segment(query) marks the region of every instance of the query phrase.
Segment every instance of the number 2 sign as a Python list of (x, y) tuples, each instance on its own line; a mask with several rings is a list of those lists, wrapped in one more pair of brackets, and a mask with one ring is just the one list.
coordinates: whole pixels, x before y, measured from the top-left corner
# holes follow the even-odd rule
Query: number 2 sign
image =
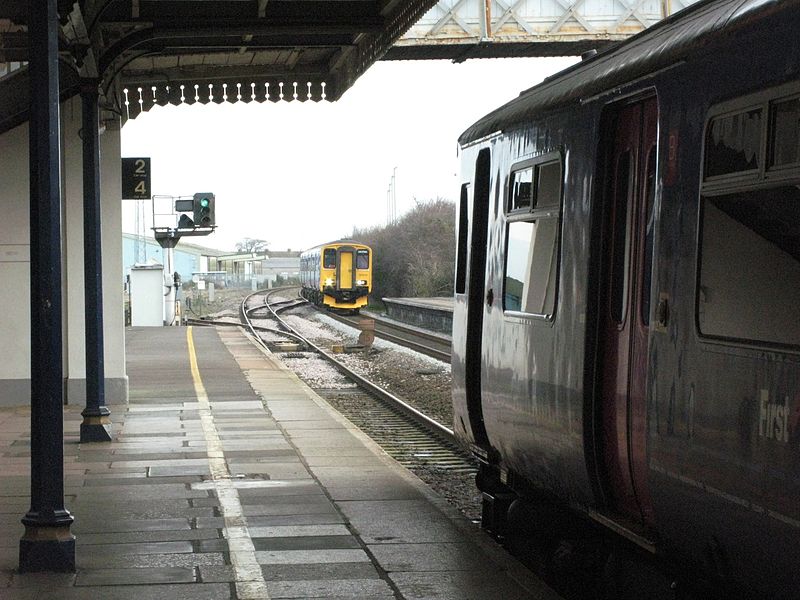
[(137, 157), (135, 158), (122, 158), (122, 199), (133, 200), (146, 199), (150, 199), (151, 195), (151, 166), (149, 157)]

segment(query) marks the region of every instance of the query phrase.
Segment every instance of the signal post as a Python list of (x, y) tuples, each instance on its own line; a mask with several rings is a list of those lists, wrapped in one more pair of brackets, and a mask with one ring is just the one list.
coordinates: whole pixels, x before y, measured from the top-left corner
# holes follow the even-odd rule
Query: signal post
[[(172, 271), (174, 263), (174, 249), (182, 236), (203, 236), (208, 235), (216, 229), (215, 218), (215, 195), (211, 193), (195, 193), (191, 199), (185, 198), (179, 198), (174, 201), (174, 213), (181, 213), (175, 228), (163, 227), (153, 227), (154, 237), (165, 251), (169, 271)], [(176, 314), (175, 307), (177, 290), (180, 284), (180, 278), (177, 272), (172, 272), (172, 281), (169, 285), (169, 291), (165, 296), (164, 312), (166, 324), (170, 325), (174, 324)], [(187, 214), (191, 212), (192, 218)]]

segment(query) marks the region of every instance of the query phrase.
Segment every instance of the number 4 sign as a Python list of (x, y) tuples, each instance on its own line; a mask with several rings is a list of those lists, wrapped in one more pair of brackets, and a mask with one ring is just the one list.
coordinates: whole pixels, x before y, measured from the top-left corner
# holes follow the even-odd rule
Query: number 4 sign
[(129, 200), (150, 199), (151, 195), (151, 173), (150, 158), (138, 157), (134, 158), (122, 158), (122, 199)]

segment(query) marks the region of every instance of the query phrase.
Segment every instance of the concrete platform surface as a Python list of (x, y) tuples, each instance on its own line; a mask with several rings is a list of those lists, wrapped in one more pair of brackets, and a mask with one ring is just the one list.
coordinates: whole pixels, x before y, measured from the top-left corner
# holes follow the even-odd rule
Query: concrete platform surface
[(187, 328), (134, 328), (127, 331), (127, 358), (131, 404), (113, 410), (114, 441), (84, 445), (78, 442), (81, 406), (65, 409), (66, 505), (75, 518), (76, 574), (17, 574), (21, 518), (29, 508), (30, 415), (28, 409), (0, 408), (0, 600), (154, 599), (239, 600), (281, 598), (436, 599), (558, 599), (554, 593), (409, 472), (396, 463), (271, 356), (262, 353), (237, 329)]

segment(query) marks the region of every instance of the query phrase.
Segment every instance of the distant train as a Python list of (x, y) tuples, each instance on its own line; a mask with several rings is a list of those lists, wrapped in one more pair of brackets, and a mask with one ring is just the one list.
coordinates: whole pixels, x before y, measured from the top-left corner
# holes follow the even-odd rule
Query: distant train
[(303, 297), (315, 304), (333, 309), (348, 310), (356, 313), (367, 304), (372, 285), (372, 252), (368, 246), (351, 240), (342, 240), (321, 245), (303, 252), (300, 258), (300, 272)]
[(564, 528), (580, 523), (618, 549), (667, 567), (679, 581), (706, 581), (729, 598), (800, 599), (800, 41), (800, 2), (781, 0), (716, 0), (699, 2), (620, 45), (590, 57), (533, 88), (476, 122), (461, 136), (462, 182), (458, 216), (453, 344), (454, 430), (481, 461), (478, 486), (484, 493), (484, 524), (500, 533), (524, 524), (533, 536), (552, 536), (562, 514)]

